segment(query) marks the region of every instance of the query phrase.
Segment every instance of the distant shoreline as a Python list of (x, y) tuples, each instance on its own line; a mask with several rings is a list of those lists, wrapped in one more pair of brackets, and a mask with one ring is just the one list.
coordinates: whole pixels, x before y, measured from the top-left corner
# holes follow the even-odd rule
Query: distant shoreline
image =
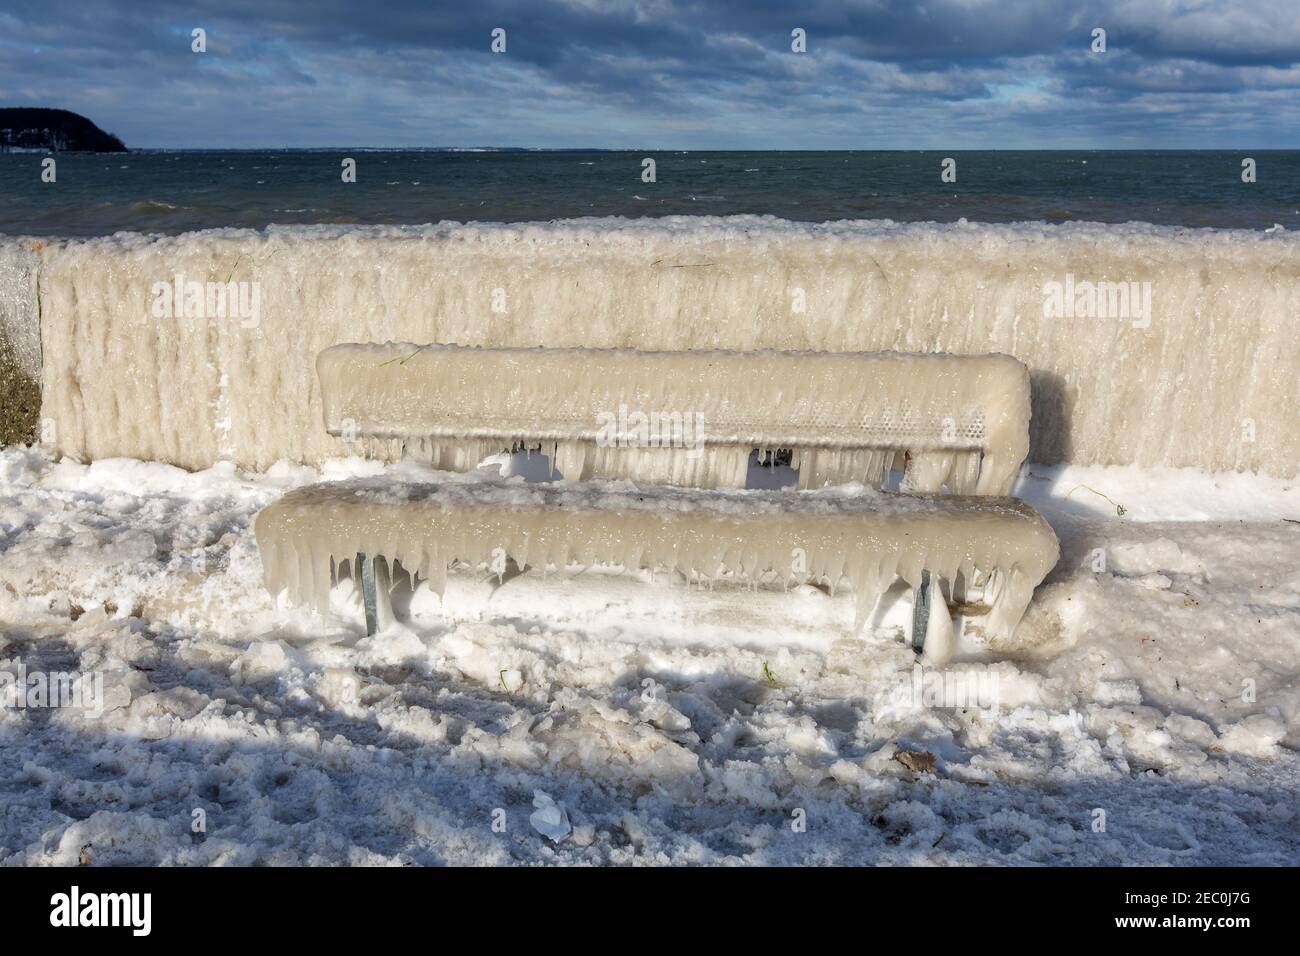
[(88, 118), (68, 110), (45, 108), (0, 108), (0, 152), (60, 152), (123, 153), (130, 151), (118, 137), (101, 129)]

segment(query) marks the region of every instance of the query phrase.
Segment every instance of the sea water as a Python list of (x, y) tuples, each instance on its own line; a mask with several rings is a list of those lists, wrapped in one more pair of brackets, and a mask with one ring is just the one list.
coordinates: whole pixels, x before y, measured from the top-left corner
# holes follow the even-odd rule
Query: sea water
[[(66, 154), (57, 156), (57, 182), (41, 182), (41, 153), (0, 155), (0, 233), (72, 236), (106, 235), (120, 230), (173, 233), (223, 226), (260, 228), (273, 223), (424, 224), (443, 220), (517, 222), (579, 217), (760, 214), (811, 222), (850, 219), (1005, 222), (1078, 220), (1243, 228), (1300, 227), (1300, 151), (773, 151), (769, 152), (543, 151), (383, 151), (379, 150), (137, 151), (125, 154)], [(343, 183), (343, 159), (357, 160), (356, 183)], [(942, 161), (955, 159), (956, 182), (941, 181)], [(1242, 182), (1242, 160), (1255, 160), (1255, 182)], [(643, 181), (646, 158), (655, 160), (654, 182)]]

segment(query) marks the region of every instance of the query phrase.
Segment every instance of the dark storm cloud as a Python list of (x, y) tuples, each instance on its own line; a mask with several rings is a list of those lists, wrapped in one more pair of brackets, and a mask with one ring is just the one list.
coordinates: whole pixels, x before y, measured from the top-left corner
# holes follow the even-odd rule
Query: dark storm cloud
[[(228, 0), (193, 3), (11, 0), (0, 14), (0, 102), (16, 105), (56, 105), (79, 110), (138, 146), (391, 145), (488, 145), (698, 147), (1293, 145), (1300, 112), (1300, 16), (1289, 3), (1211, 0), (1075, 3), (1064, 0), (938, 0), (931, 2), (706, 3), (671, 0), (591, 0), (361, 3)], [(494, 26), (507, 29), (508, 53), (496, 57), (487, 49)], [(1107, 29), (1108, 51), (1100, 56), (1088, 51), (1093, 27)], [(209, 53), (190, 53), (190, 29), (208, 30)], [(790, 30), (807, 30), (809, 53), (790, 52)]]

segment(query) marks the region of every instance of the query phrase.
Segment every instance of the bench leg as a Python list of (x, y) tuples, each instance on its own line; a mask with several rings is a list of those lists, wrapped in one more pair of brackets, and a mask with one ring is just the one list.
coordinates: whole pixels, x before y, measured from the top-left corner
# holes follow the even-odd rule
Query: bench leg
[(912, 647), (915, 653), (919, 655), (923, 652), (930, 617), (932, 594), (932, 580), (929, 571), (922, 570), (921, 585), (915, 590), (912, 632)]
[(367, 636), (373, 636), (378, 630), (378, 618), (377, 595), (374, 558), (363, 553), (359, 555), (361, 570), (362, 589), (365, 614)]

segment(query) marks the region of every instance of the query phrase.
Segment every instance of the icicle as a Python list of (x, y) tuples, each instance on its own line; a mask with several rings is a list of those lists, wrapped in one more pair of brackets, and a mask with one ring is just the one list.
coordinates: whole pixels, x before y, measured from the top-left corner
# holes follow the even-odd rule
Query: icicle
[(296, 603), (307, 603), (313, 591), (312, 579), (314, 572), (310, 545), (304, 541), (295, 544), (294, 551), (296, 569), (295, 573), (294, 584), (290, 591), (291, 597)]
[(945, 666), (951, 660), (955, 646), (955, 634), (952, 619), (937, 579), (933, 579), (929, 615), (924, 640), (923, 659), (927, 665), (937, 667)]
[(327, 551), (323, 551), (313, 548), (310, 554), (313, 578), (313, 585), (312, 604), (318, 613), (328, 612), (331, 583), (330, 565), (331, 559)]
[(915, 493), (938, 494), (942, 492), (945, 483), (953, 469), (954, 459), (954, 452), (913, 450), (901, 487), (902, 491)]
[(981, 453), (977, 450), (956, 452), (956, 459), (953, 469), (953, 477), (950, 483), (951, 493), (959, 495), (972, 495), (977, 493), (981, 464)]

